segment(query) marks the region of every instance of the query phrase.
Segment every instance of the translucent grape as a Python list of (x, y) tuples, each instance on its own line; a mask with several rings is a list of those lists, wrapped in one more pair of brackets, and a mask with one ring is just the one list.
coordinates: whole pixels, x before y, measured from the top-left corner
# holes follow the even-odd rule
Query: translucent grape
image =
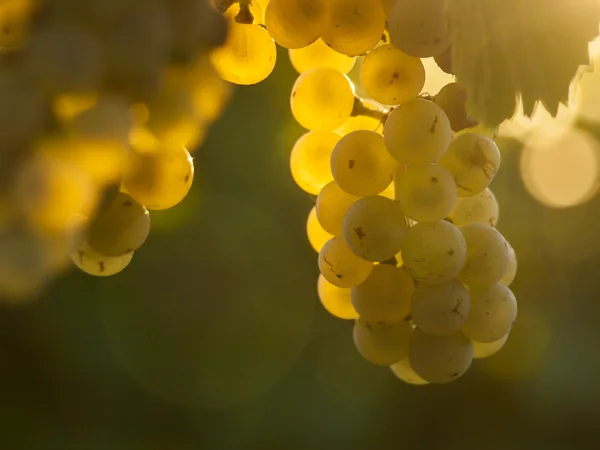
[(340, 126), (350, 117), (354, 104), (354, 96), (353, 87), (349, 79), (341, 73), (333, 69), (320, 67), (308, 71), (299, 76), (293, 87), (290, 103), (293, 116), (300, 125), (310, 130), (321, 131), (333, 130)]
[(313, 207), (310, 212), (307, 220), (306, 229), (308, 239), (310, 244), (315, 251), (319, 253), (326, 242), (334, 236), (324, 230), (318, 221), (316, 211), (316, 207)]
[(402, 381), (409, 384), (414, 385), (425, 385), (429, 383), (420, 377), (412, 368), (408, 357), (406, 357), (399, 362), (390, 366), (390, 368), (396, 377)]
[(394, 109), (385, 123), (384, 132), (385, 143), (391, 155), (402, 164), (409, 165), (435, 163), (444, 152), (451, 140), (451, 129), (449, 121), (444, 111), (432, 102), (422, 99), (416, 99), (407, 102)]
[(225, 45), (214, 50), (210, 57), (217, 73), (225, 80), (240, 85), (251, 85), (261, 82), (269, 76), (275, 67), (277, 54), (276, 46), (268, 32), (260, 26), (234, 23), (230, 26), (230, 31)]
[(326, 17), (321, 36), (323, 40), (337, 52), (351, 56), (364, 54), (376, 46), (384, 32), (385, 26), (385, 15), (381, 3), (371, 0), (328, 0)]
[(408, 217), (418, 222), (433, 222), (443, 219), (451, 212), (457, 201), (457, 189), (453, 177), (443, 168), (437, 165), (430, 164), (419, 166), (411, 166), (406, 169), (401, 168), (395, 180), (395, 197)]
[(449, 282), (457, 275), (463, 266), (467, 250), (465, 240), (459, 229), (446, 221), (439, 221), (430, 223), (419, 223), (410, 228), (404, 239), (402, 247), (402, 256), (404, 267), (417, 281), (434, 284), (441, 284)]
[(509, 288), (499, 283), (493, 285), (483, 289), (470, 289), (471, 303), (471, 309), (468, 317), (462, 328), (463, 333), (473, 340), (478, 342), (489, 343), (499, 340), (509, 332), (517, 316), (517, 302), (515, 296)]
[(411, 316), (415, 325), (428, 334), (436, 336), (446, 336), (451, 335), (460, 330), (467, 318), (470, 308), (470, 299), (468, 290), (459, 282), (454, 279), (447, 283), (436, 285), (420, 283), (417, 287), (413, 296), (411, 306)]
[(508, 286), (512, 284), (516, 276), (518, 268), (518, 262), (516, 253), (514, 249), (507, 240), (506, 242), (508, 247), (509, 252), (508, 259), (508, 266), (506, 271), (504, 275), (500, 281), (503, 285)]
[(341, 237), (334, 237), (325, 244), (319, 254), (318, 263), (321, 274), (325, 277), (325, 279), (334, 285), (343, 288), (350, 288), (359, 285), (367, 279), (373, 268), (373, 264), (360, 258), (351, 252)]
[(396, 323), (405, 319), (410, 310), (411, 299), (415, 288), (412, 278), (401, 268), (386, 264), (374, 265), (371, 273), (365, 282), (351, 289), (352, 304), (362, 319), (370, 323)]
[(450, 122), (453, 131), (458, 132), (468, 128), (472, 128), (478, 124), (476, 120), (472, 119), (468, 114), (466, 108), (466, 104), (467, 96), (466, 91), (462, 86), (457, 83), (449, 83), (442, 88), (434, 98), (433, 101), (444, 110)]
[(341, 288), (334, 285), (327, 281), (323, 275), (319, 275), (317, 286), (318, 296), (323, 307), (332, 315), (337, 318), (347, 320), (356, 319), (359, 317), (351, 301), (351, 290), (347, 288)]
[(124, 255), (115, 257), (109, 257), (100, 254), (90, 247), (87, 243), (83, 243), (79, 248), (70, 255), (73, 262), (80, 270), (90, 275), (103, 277), (112, 276), (120, 272), (126, 268), (133, 258), (134, 252), (130, 252)]
[(342, 73), (347, 74), (351, 71), (354, 66), (356, 61), (356, 57), (350, 57), (337, 52), (330, 47), (321, 39), (317, 39), (316, 41), (306, 47), (298, 49), (289, 49), (289, 55), (290, 61), (298, 73), (303, 73), (311, 69), (319, 67), (327, 67), (338, 71)]
[(140, 248), (148, 237), (150, 229), (150, 220), (148, 212), (145, 207), (136, 202), (132, 197), (124, 193), (119, 193), (113, 201), (102, 208), (92, 220), (89, 232), (88, 243), (95, 251), (103, 255), (116, 257), (125, 255)]
[(472, 197), (459, 197), (455, 206), (448, 216), (447, 220), (459, 227), (474, 223), (486, 224), (495, 227), (497, 224), (499, 216), (499, 205), (492, 191), (488, 187), (484, 191)]
[[(376, 103), (368, 100), (362, 100), (362, 104), (366, 110), (365, 112), (357, 111), (353, 110), (352, 114), (340, 127), (336, 129), (336, 132), (342, 136), (344, 136), (352, 132), (362, 130), (367, 130), (376, 132), (382, 134), (385, 118), (384, 117), (386, 110)], [(367, 112), (374, 114), (367, 115)]]
[(356, 320), (353, 331), (353, 337), (356, 348), (363, 358), (375, 365), (385, 366), (389, 366), (402, 360), (407, 356), (410, 338), (412, 332), (412, 328), (408, 322), (401, 322), (392, 324), (368, 323), (361, 319)]
[(481, 359), (489, 357), (495, 354), (500, 351), (507, 341), (509, 337), (509, 334), (506, 334), (505, 336), (496, 341), (487, 343), (482, 342), (472, 341), (474, 352), (474, 359)]
[(399, 205), (396, 201), (380, 196), (368, 196), (358, 200), (349, 207), (343, 221), (343, 237), (348, 246), (355, 254), (368, 261), (384, 261), (393, 257), (399, 252), (408, 229), (406, 219)]
[(343, 224), (344, 218), (349, 207), (359, 199), (359, 197), (353, 196), (343, 191), (334, 181), (325, 186), (317, 198), (316, 203), (316, 214), (319, 222), (325, 231), (335, 236), (341, 236), (343, 231)]
[(410, 365), (419, 376), (431, 383), (447, 383), (455, 380), (464, 374), (471, 365), (473, 358), (473, 346), (470, 340), (460, 331), (449, 336), (436, 336), (428, 335), (416, 327), (410, 341), (409, 356)]
[(397, 0), (388, 17), (388, 28), (392, 42), (406, 53), (419, 58), (431, 57), (440, 54), (450, 46), (450, 37), (446, 25), (446, 0)]
[(495, 229), (487, 225), (472, 223), (461, 228), (467, 247), (467, 251), (465, 263), (458, 277), (463, 283), (472, 288), (484, 288), (492, 285), (500, 281), (507, 271), (509, 260), (509, 251), (507, 242), (501, 234)]
[(373, 131), (362, 130), (353, 132), (343, 137), (336, 145), (331, 156), (331, 171), (336, 182), (345, 191), (355, 196), (377, 195), (387, 188), (392, 181), (397, 162), (389, 155), (382, 136)]
[(194, 175), (194, 168), (192, 158), (183, 146), (164, 146), (150, 151), (140, 151), (133, 149), (129, 151), (127, 166), (123, 178), (122, 184), (124, 188), (136, 201), (150, 209), (160, 210), (171, 208), (183, 200), (191, 188)]
[(290, 167), (293, 179), (299, 187), (310, 194), (317, 195), (323, 188), (327, 184), (333, 180), (330, 164), (331, 156), (334, 148), (340, 139), (340, 135), (331, 131), (308, 132), (297, 140), (292, 150), (290, 158)]
[(277, 43), (283, 47), (290, 49), (296, 49), (305, 47), (318, 39), (321, 33), (321, 27), (324, 11), (323, 1), (319, 0), (271, 0), (267, 6), (265, 13), (265, 24), (269, 33)]
[(439, 163), (451, 173), (457, 184), (459, 196), (472, 197), (486, 189), (494, 178), (500, 166), (501, 158), (499, 150), (494, 141), (482, 135), (471, 133), (464, 133), (456, 136), (450, 144), (447, 150), (441, 158)]
[(423, 88), (425, 81), (425, 69), (420, 59), (407, 55), (395, 46), (391, 44), (381, 46), (370, 52), (365, 56), (360, 69), (360, 83), (370, 97), (383, 104), (392, 105), (397, 105), (416, 98)]

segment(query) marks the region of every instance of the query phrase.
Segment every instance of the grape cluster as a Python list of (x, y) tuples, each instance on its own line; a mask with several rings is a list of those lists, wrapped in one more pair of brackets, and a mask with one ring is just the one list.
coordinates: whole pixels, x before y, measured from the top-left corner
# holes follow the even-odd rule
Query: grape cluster
[[(400, 1), (370, 0), (270, 0), (264, 15), (266, 29), (275, 42), (288, 49), (290, 60), (300, 74), (293, 87), (290, 100), (292, 115), (308, 131), (295, 143), (290, 156), (291, 174), (300, 188), (317, 198), (306, 223), (309, 242), (319, 254), (318, 296), (326, 310), (340, 319), (355, 320), (353, 335), (357, 351), (370, 363), (390, 367), (397, 377), (410, 384), (447, 383), (465, 374), (473, 359), (491, 356), (504, 345), (517, 314), (517, 302), (509, 287), (516, 274), (516, 253), (496, 228), (500, 208), (489, 186), (500, 166), (500, 153), (494, 141), (496, 131), (480, 125), (468, 115), (465, 90), (457, 83), (450, 83), (434, 96), (422, 93), (426, 75), (421, 58), (435, 57), (445, 71), (451, 72), (450, 41), (445, 23), (444, 0)], [(243, 83), (268, 75), (267, 58), (247, 65)], [(221, 56), (221, 74), (232, 81), (237, 65)], [(357, 63), (355, 83), (348, 75)], [(254, 55), (246, 39), (245, 56)], [(260, 20), (244, 25), (257, 28)], [(358, 85), (366, 98), (356, 95)], [(251, 45), (260, 46), (258, 38)]]
[(228, 23), (207, 0), (4, 0), (0, 5), (0, 211), (0, 297), (33, 294), (49, 277), (67, 267), (70, 255), (73, 263), (85, 272), (100, 276), (112, 275), (123, 269), (148, 236), (150, 225), (148, 210), (169, 208), (180, 202), (190, 189), (194, 173), (193, 161), (187, 149), (198, 148), (209, 125), (216, 120), (230, 96), (230, 84), (220, 78), (210, 63), (211, 51), (226, 40)]

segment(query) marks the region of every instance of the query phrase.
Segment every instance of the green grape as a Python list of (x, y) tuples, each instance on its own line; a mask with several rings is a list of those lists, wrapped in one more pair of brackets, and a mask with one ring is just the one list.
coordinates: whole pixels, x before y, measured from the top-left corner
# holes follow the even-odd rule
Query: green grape
[(446, 26), (446, 0), (397, 0), (388, 17), (388, 28), (392, 42), (407, 54), (421, 58), (431, 57), (443, 53), (452, 43)]
[(310, 130), (321, 131), (334, 130), (343, 124), (351, 115), (354, 104), (354, 88), (349, 79), (343, 74), (333, 69), (320, 67), (308, 71), (299, 76), (293, 87), (290, 102), (293, 116), (301, 126)]
[(325, 244), (319, 254), (318, 263), (320, 271), (327, 281), (338, 287), (345, 288), (350, 288), (358, 285), (362, 283), (367, 279), (373, 268), (373, 264), (358, 257), (351, 252), (341, 237), (334, 237)]
[(452, 133), (449, 121), (442, 109), (430, 101), (422, 99), (416, 99), (404, 103), (392, 111), (384, 126), (384, 136), (386, 145), (391, 155), (399, 162), (406, 165), (435, 163), (444, 152), (451, 140)]
[(308, 239), (310, 244), (315, 251), (319, 253), (326, 242), (334, 236), (323, 229), (318, 220), (316, 212), (316, 207), (313, 207), (310, 212), (307, 220), (306, 229)]
[(415, 288), (412, 278), (401, 268), (386, 264), (379, 264), (374, 266), (371, 273), (365, 282), (351, 289), (351, 295), (352, 303), (362, 319), (370, 323), (396, 323), (405, 319), (410, 310), (411, 299)]
[(423, 88), (425, 81), (425, 69), (420, 59), (407, 55), (391, 43), (379, 47), (373, 50), (366, 55), (360, 67), (360, 83), (370, 97), (383, 104), (397, 105), (416, 98)]
[(385, 15), (381, 3), (371, 0), (328, 0), (326, 3), (327, 7), (326, 16), (321, 36), (324, 41), (332, 48), (338, 52), (350, 56), (357, 56), (367, 52), (376, 46), (385, 30)]
[(425, 333), (436, 336), (446, 336), (451, 335), (460, 330), (469, 315), (470, 305), (469, 291), (460, 283), (454, 279), (446, 283), (437, 285), (421, 283), (417, 287), (412, 299), (410, 314), (415, 325)]
[(443, 168), (437, 165), (429, 164), (420, 166), (411, 166), (405, 169), (400, 167), (395, 179), (395, 197), (400, 204), (407, 217), (418, 222), (435, 222), (444, 218), (451, 212), (457, 201), (457, 189), (453, 177)]
[(139, 203), (145, 205), (148, 209), (161, 210), (170, 208), (181, 202), (186, 196), (191, 188), (194, 175), (194, 168), (192, 158), (183, 146), (163, 146), (150, 151), (130, 150), (122, 184), (123, 188)]
[(509, 337), (509, 333), (503, 337), (493, 342), (482, 342), (472, 341), (474, 353), (474, 359), (481, 359), (489, 357), (495, 354), (500, 351), (507, 341)]
[(275, 67), (277, 54), (276, 46), (268, 32), (263, 28), (257, 25), (232, 23), (229, 34), (225, 45), (214, 50), (211, 56), (211, 60), (218, 74), (225, 80), (235, 84), (244, 85), (251, 85), (261, 82), (269, 76)]
[(140, 248), (148, 237), (150, 229), (150, 218), (147, 209), (138, 203), (130, 196), (124, 193), (119, 193), (112, 203), (104, 206), (90, 224), (88, 243), (96, 252), (108, 256), (116, 257), (125, 255)]
[(364, 359), (373, 364), (381, 366), (390, 366), (404, 359), (407, 355), (412, 329), (409, 323), (405, 321), (393, 324), (369, 323), (360, 318), (355, 323), (353, 331), (353, 335), (354, 343), (358, 351)]
[(478, 342), (488, 343), (496, 341), (508, 334), (517, 316), (517, 310), (518, 310), (516, 298), (510, 289), (502, 284), (497, 283), (486, 288), (470, 290), (471, 306), (470, 312), (468, 317), (462, 328), (463, 333), (471, 339)]
[(300, 137), (295, 144), (292, 150), (290, 158), (290, 169), (294, 180), (301, 189), (310, 194), (317, 195), (327, 184), (333, 180), (333, 176), (331, 172), (330, 163), (331, 155), (334, 148), (340, 139), (340, 135), (331, 131), (320, 131), (318, 132), (309, 132)]
[(466, 197), (473, 196), (485, 190), (494, 178), (500, 166), (501, 158), (499, 150), (494, 141), (482, 135), (471, 133), (464, 133), (456, 136), (450, 144), (447, 150), (442, 156), (439, 163), (453, 175), (458, 188), (458, 195)]
[(350, 57), (337, 52), (330, 47), (321, 39), (317, 39), (315, 42), (303, 48), (289, 50), (289, 57), (292, 64), (298, 73), (303, 73), (311, 69), (319, 67), (327, 67), (338, 71), (342, 73), (347, 74), (351, 71), (354, 66), (356, 61), (356, 57)]
[(420, 282), (435, 284), (441, 284), (449, 282), (459, 273), (464, 264), (467, 251), (465, 240), (459, 229), (446, 221), (440, 221), (429, 223), (419, 223), (410, 228), (404, 239), (402, 247), (402, 257), (404, 266), (414, 279)]
[(354, 307), (351, 300), (351, 290), (348, 288), (341, 288), (334, 285), (327, 281), (323, 275), (319, 275), (317, 286), (318, 296), (323, 307), (332, 315), (337, 318), (346, 320), (357, 319), (359, 316)]
[(453, 131), (458, 132), (478, 125), (478, 122), (469, 116), (466, 109), (467, 94), (465, 89), (457, 83), (449, 83), (442, 88), (433, 100), (436, 104), (442, 108), (448, 117)]
[(347, 193), (340, 188), (334, 180), (324, 187), (317, 197), (316, 204), (316, 214), (319, 222), (325, 231), (335, 236), (341, 236), (343, 231), (343, 224), (344, 218), (349, 207), (360, 198)]
[(507, 271), (509, 260), (509, 251), (507, 242), (501, 234), (495, 229), (487, 225), (472, 223), (461, 228), (467, 248), (466, 260), (464, 266), (458, 276), (461, 282), (472, 288), (484, 288), (499, 282)]
[(459, 197), (455, 206), (448, 216), (447, 220), (459, 227), (474, 223), (479, 223), (488, 225), (495, 227), (497, 224), (499, 216), (499, 205), (492, 191), (488, 187), (484, 191), (472, 197)]
[(103, 277), (112, 276), (120, 272), (126, 268), (132, 260), (134, 253), (133, 251), (121, 256), (113, 257), (109, 257), (100, 254), (90, 247), (87, 243), (83, 243), (79, 248), (70, 255), (73, 262), (80, 270), (90, 275)]
[(396, 201), (380, 196), (368, 196), (358, 200), (348, 208), (343, 221), (343, 236), (346, 243), (354, 254), (368, 261), (385, 261), (395, 256), (399, 252), (408, 229), (407, 221), (399, 205)]
[(361, 130), (350, 133), (342, 138), (335, 147), (331, 156), (331, 171), (336, 182), (345, 191), (355, 196), (377, 195), (386, 189), (392, 181), (397, 162), (389, 155), (382, 136), (374, 131)]
[(515, 250), (508, 241), (506, 241), (508, 248), (509, 253), (508, 256), (508, 266), (506, 271), (500, 282), (501, 283), (506, 286), (510, 286), (513, 282), (516, 276), (518, 268), (518, 262)]
[(271, 0), (266, 8), (265, 15), (265, 24), (269, 33), (277, 43), (283, 47), (290, 49), (296, 49), (306, 47), (319, 38), (321, 33), (321, 27), (324, 11), (324, 6), (322, 0)]
[(68, 124), (67, 129), (76, 137), (86, 138), (105, 141), (108, 140), (124, 145), (128, 145), (130, 131), (133, 125), (133, 117), (130, 105), (125, 98), (118, 96), (104, 95), (99, 97), (94, 105), (74, 117)]
[(406, 357), (399, 362), (389, 366), (395, 376), (402, 381), (408, 384), (415, 385), (425, 385), (429, 383), (420, 377), (412, 368), (408, 357)]
[(464, 374), (469, 368), (473, 359), (473, 346), (471, 342), (463, 333), (457, 332), (449, 336), (433, 336), (425, 333), (417, 327), (413, 333), (410, 343), (409, 352), (410, 365), (419, 376), (431, 383), (447, 383), (455, 380)]

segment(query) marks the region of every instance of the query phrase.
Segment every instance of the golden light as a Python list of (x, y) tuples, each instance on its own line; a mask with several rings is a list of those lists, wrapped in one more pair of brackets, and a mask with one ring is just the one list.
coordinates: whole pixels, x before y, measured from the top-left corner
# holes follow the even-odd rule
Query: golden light
[(520, 139), (527, 139), (530, 134), (544, 133), (553, 130), (558, 126), (565, 126), (572, 123), (575, 117), (573, 105), (568, 107), (562, 104), (559, 107), (556, 117), (553, 117), (542, 104), (538, 104), (532, 117), (527, 117), (523, 112), (522, 104), (519, 104), (517, 111), (512, 119), (501, 124), (499, 132), (502, 136), (512, 137)]
[(599, 176), (599, 150), (597, 141), (585, 131), (569, 127), (563, 127), (556, 130), (545, 129), (528, 139), (520, 159), (520, 173), (526, 188), (532, 196), (545, 205), (555, 208), (564, 208), (583, 204), (595, 196), (598, 190)]
[(591, 67), (582, 69), (574, 84), (572, 96), (572, 101), (574, 102), (577, 115), (587, 120), (594, 122), (600, 122), (600, 41), (595, 41), (590, 44), (590, 55)]
[(422, 93), (433, 95), (437, 94), (446, 84), (454, 82), (456, 78), (452, 75), (448, 74), (441, 70), (433, 58), (424, 58), (422, 60), (426, 73), (426, 78)]

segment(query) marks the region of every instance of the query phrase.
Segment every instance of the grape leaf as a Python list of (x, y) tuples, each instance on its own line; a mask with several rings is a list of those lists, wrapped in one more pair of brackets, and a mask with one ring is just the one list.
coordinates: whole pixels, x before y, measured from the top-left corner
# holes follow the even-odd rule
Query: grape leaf
[(570, 85), (580, 65), (589, 64), (588, 43), (597, 36), (600, 13), (597, 0), (447, 0), (448, 23), (452, 40), (452, 68), (460, 82), (467, 90), (470, 115), (487, 125), (495, 126), (514, 115), (520, 96), (525, 115), (531, 116), (540, 101), (552, 115), (556, 115), (560, 103), (567, 103)]

